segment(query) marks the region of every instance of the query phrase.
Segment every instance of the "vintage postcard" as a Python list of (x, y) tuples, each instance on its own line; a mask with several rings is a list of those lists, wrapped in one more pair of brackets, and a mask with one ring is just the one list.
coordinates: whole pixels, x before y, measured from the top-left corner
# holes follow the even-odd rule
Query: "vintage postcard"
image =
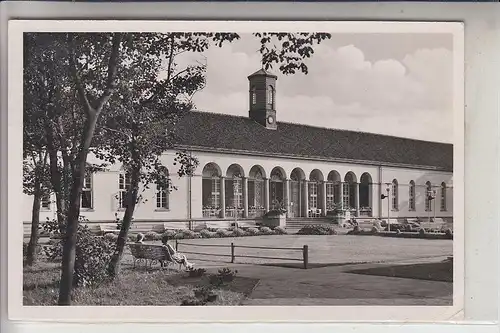
[(10, 21), (9, 26), (9, 300), (11, 319), (102, 321), (384, 321), (434, 321), (460, 318), (463, 309), (464, 275), (464, 178), (464, 40), (462, 23), (407, 22), (57, 21)]

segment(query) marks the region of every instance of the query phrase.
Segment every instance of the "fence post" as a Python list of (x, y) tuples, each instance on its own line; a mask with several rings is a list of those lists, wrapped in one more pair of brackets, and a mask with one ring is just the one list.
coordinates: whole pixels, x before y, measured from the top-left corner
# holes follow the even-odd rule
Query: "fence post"
[(234, 263), (235, 255), (235, 248), (234, 243), (231, 243), (231, 263)]
[(304, 269), (307, 269), (308, 267), (308, 245), (304, 245), (303, 248), (303, 259)]
[(178, 251), (178, 241), (176, 238), (175, 243), (175, 250)]

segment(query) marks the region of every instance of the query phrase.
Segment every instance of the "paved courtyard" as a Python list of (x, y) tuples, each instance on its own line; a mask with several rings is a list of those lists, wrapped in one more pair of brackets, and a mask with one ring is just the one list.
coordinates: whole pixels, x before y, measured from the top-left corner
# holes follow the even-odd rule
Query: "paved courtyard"
[[(301, 261), (275, 260), (237, 257), (235, 264), (228, 264), (229, 257), (188, 254), (188, 257), (199, 266), (214, 272), (220, 267), (230, 266), (238, 270), (238, 276), (256, 278), (260, 280), (244, 304), (249, 305), (451, 305), (453, 289), (452, 282), (433, 281), (359, 274), (350, 273), (353, 269), (442, 261), (452, 254), (452, 240), (401, 239), (369, 236), (309, 236), (285, 235), (235, 238), (186, 240), (181, 242), (192, 244), (207, 245), (221, 244), (227, 246), (222, 248), (185, 245), (179, 244), (179, 251), (230, 254), (229, 244), (233, 242), (236, 246), (235, 253), (240, 255), (271, 256), (298, 258), (303, 254), (299, 251), (273, 250), (238, 248), (238, 245), (252, 246), (297, 247), (308, 244), (311, 269), (300, 269)], [(286, 267), (286, 263), (296, 263), (297, 268)]]

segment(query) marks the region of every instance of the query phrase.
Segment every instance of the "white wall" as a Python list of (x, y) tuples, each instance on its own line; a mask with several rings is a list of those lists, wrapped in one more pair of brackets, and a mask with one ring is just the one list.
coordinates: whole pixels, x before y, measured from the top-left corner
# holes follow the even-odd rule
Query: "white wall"
[[(245, 177), (249, 174), (251, 168), (255, 165), (261, 166), (265, 173), (264, 177), (268, 177), (274, 167), (281, 167), (284, 171), (288, 180), (293, 169), (299, 167), (308, 179), (312, 170), (318, 169), (326, 180), (330, 171), (334, 170), (338, 172), (342, 180), (348, 172), (354, 172), (359, 183), (362, 173), (369, 173), (373, 182), (372, 189), (372, 201), (373, 216), (387, 216), (387, 199), (381, 200), (379, 188), (385, 193), (386, 183), (391, 183), (393, 179), (397, 179), (399, 186), (399, 210), (390, 212), (390, 217), (411, 217), (418, 216), (425, 217), (429, 214), (425, 210), (425, 182), (430, 181), (437, 189), (436, 210), (436, 216), (448, 217), (452, 215), (453, 191), (452, 174), (448, 172), (441, 172), (413, 169), (354, 164), (272, 157), (251, 156), (205, 152), (192, 152), (199, 159), (199, 166), (191, 180), (191, 218), (202, 218), (202, 171), (204, 166), (211, 162), (217, 164), (224, 176), (230, 164), (237, 164), (241, 166)], [(138, 204), (134, 217), (136, 221), (143, 221), (155, 220), (164, 221), (189, 218), (189, 177), (178, 177), (177, 172), (178, 168), (172, 164), (176, 153), (171, 151), (162, 155), (162, 161), (169, 169), (173, 184), (178, 188), (169, 195), (169, 210), (156, 210), (155, 188), (148, 189), (142, 194), (147, 201)], [(113, 221), (117, 212), (121, 216), (124, 212), (117, 209), (117, 201), (115, 197), (118, 192), (118, 181), (120, 165), (112, 165), (107, 172), (99, 172), (93, 175), (93, 210), (82, 210), (81, 214), (92, 221)], [(408, 206), (409, 193), (408, 186), (412, 179), (416, 184), (416, 211), (409, 211)], [(446, 182), (448, 186), (446, 211), (440, 211), (440, 186), (441, 182)], [(24, 207), (30, 207), (24, 211), (24, 221), (29, 221), (31, 217), (32, 198), (25, 196)], [(55, 217), (55, 204), (52, 211), (41, 211), (41, 219)]]

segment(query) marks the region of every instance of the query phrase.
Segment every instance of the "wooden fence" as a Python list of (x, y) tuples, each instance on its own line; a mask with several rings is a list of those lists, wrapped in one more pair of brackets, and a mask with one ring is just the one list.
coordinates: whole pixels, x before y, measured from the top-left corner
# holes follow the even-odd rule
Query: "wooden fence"
[[(245, 258), (268, 259), (280, 260), (303, 261), (303, 269), (308, 269), (309, 259), (309, 254), (308, 245), (303, 245), (302, 247), (292, 248), (265, 247), (259, 246), (252, 246), (236, 245), (232, 242), (230, 245), (216, 244), (199, 244), (180, 242), (176, 239), (175, 247), (178, 251), (179, 245), (199, 247), (211, 247), (226, 248), (230, 250), (230, 254), (218, 254), (202, 252), (198, 252), (186, 251), (182, 250), (181, 253), (191, 254), (206, 255), (211, 256), (226, 257), (230, 258), (230, 263), (235, 263), (235, 258)], [(237, 248), (256, 249), (275, 250), (298, 251), (302, 251), (302, 257), (300, 258), (266, 256), (237, 254), (236, 251)]]

